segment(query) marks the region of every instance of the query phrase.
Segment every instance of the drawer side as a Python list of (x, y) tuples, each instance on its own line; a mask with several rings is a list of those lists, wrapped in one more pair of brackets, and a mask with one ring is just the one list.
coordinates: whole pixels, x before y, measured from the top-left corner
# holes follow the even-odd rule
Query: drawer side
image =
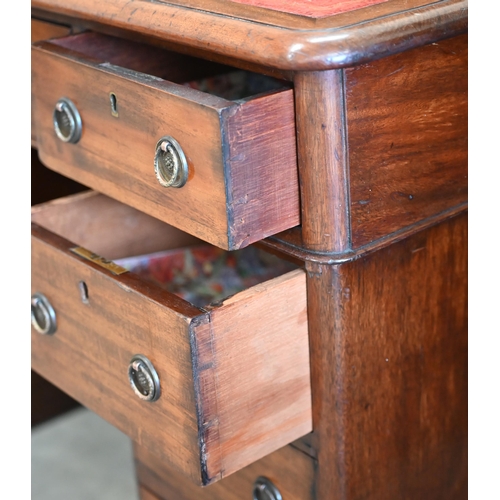
[(283, 230), (300, 224), (300, 210), (293, 89), (254, 99), (235, 109), (231, 108), (226, 114), (230, 114), (225, 125), (225, 133), (227, 138), (226, 161), (229, 165), (227, 182), (229, 231), (230, 248), (239, 248)]
[(205, 475), (202, 480), (207, 484), (227, 476), (312, 431), (312, 418), (305, 271), (299, 269), (251, 288), (228, 299), (210, 311), (210, 322), (193, 328), (197, 347), (194, 369), (203, 391), (196, 392), (198, 412), (202, 420), (200, 424)]

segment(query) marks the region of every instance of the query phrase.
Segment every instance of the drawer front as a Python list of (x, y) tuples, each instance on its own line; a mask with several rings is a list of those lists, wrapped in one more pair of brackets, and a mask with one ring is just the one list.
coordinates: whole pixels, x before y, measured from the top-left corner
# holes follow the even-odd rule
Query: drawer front
[[(314, 489), (314, 471), (315, 463), (313, 459), (292, 446), (286, 446), (217, 483), (204, 488), (188, 483), (181, 475), (166, 464), (160, 461), (143, 447), (134, 443), (134, 453), (137, 477), (141, 487), (141, 500), (152, 498), (164, 500), (252, 500), (257, 479), (264, 478), (271, 482), (272, 486), (278, 491), (283, 500), (315, 500)], [(265, 496), (266, 491), (256, 498), (269, 499), (280, 497)], [(264, 488), (268, 487), (267, 483)]]
[[(35, 44), (32, 49), (32, 77), (35, 90), (34, 102), (39, 152), (42, 162), (48, 167), (224, 249), (236, 249), (300, 223), (293, 94), (288, 87), (234, 101), (215, 96), (182, 84), (225, 69), (192, 58), (94, 33), (84, 33), (55, 41)], [(181, 169), (186, 166), (187, 182), (181, 187), (163, 187), (155, 175), (155, 157), (158, 142), (164, 137), (172, 137), (183, 152), (176, 156)], [(55, 106), (61, 98), (70, 99), (80, 115), (81, 131), (78, 143), (62, 142), (55, 133), (53, 119)], [(165, 145), (166, 152), (158, 155), (173, 155)]]
[[(44, 335), (32, 328), (32, 368), (64, 391), (107, 420), (151, 452), (200, 484), (208, 484), (232, 473), (287, 444), (312, 430), (305, 280), (305, 273), (299, 269), (250, 288), (206, 310), (199, 309), (131, 272), (116, 274), (116, 268), (102, 260), (83, 258), (72, 250), (76, 246), (93, 244), (92, 250), (115, 259), (125, 253), (140, 254), (140, 240), (150, 245), (159, 234), (170, 246), (177, 237), (161, 222), (116, 201), (95, 193), (84, 193), (33, 208), (32, 241), (32, 294), (41, 293), (51, 302), (58, 326), (54, 334)], [(147, 356), (159, 377), (160, 397), (155, 401), (143, 401), (132, 390), (128, 376), (129, 363), (135, 354)]]

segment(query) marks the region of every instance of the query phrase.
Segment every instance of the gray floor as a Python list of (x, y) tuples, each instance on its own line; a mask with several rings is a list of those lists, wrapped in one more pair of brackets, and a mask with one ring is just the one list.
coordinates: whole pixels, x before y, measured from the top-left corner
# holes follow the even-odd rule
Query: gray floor
[(36, 427), (31, 432), (31, 482), (32, 500), (138, 500), (137, 487), (134, 473), (131, 443), (126, 436), (93, 413), (83, 408), (78, 408)]

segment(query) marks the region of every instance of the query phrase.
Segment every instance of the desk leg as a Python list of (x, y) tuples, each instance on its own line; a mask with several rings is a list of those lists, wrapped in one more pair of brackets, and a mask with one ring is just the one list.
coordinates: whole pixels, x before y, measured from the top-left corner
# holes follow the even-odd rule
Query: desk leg
[(318, 459), (316, 494), (318, 500), (392, 499), (405, 500), (455, 500), (467, 498), (467, 212), (358, 260), (339, 265), (308, 264), (308, 293), (314, 430), (312, 440)]

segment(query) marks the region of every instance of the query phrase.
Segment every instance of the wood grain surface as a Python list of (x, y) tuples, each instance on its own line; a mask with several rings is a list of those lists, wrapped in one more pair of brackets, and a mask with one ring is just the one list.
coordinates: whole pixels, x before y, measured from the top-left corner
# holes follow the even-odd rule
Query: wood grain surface
[(314, 432), (312, 441), (318, 456), (317, 499), (330, 498), (384, 500), (391, 498), (410, 500), (465, 500), (467, 494), (467, 213), (462, 214), (363, 258), (341, 265), (308, 264), (308, 292)]
[(352, 240), (353, 247), (358, 248), (426, 218), (467, 203), (468, 167), (468, 82), (467, 34), (345, 71), (348, 129)]
[[(220, 464), (215, 460), (216, 467), (211, 467), (207, 457), (207, 482), (213, 481), (219, 468), (223, 478), (299, 437), (312, 431), (311, 400), (305, 273), (301, 268), (235, 295), (210, 311), (210, 323), (193, 328), (197, 341), (199, 386), (205, 389), (197, 393), (199, 399), (198, 408), (207, 424), (204, 428), (206, 449), (219, 450)], [(210, 441), (216, 436), (217, 449)], [(213, 386), (213, 395), (205, 390)]]
[(227, 203), (230, 247), (239, 248), (290, 227), (300, 224), (300, 207), (297, 162), (297, 154), (293, 92), (290, 90), (256, 98), (248, 102), (236, 112), (228, 109), (227, 118), (224, 122), (224, 133), (227, 138), (227, 162), (230, 169), (226, 176)]
[[(315, 461), (308, 456), (290, 446), (282, 448), (228, 477), (214, 484), (202, 488), (186, 482), (181, 475), (165, 463), (161, 462), (145, 448), (134, 443), (134, 455), (138, 482), (157, 496), (158, 500), (247, 500), (252, 498), (253, 484), (258, 477), (266, 477), (278, 488), (284, 500), (316, 500), (314, 493), (314, 475)], [(141, 500), (150, 499), (146, 494)]]
[[(158, 49), (147, 51), (133, 43), (124, 44), (111, 37), (94, 34), (82, 34), (72, 41), (33, 47), (32, 75), (36, 90), (35, 107), (39, 154), (43, 163), (56, 171), (184, 230), (221, 248), (235, 249), (300, 223), (292, 90), (262, 95), (255, 99), (233, 102), (180, 85), (116, 66), (126, 62), (117, 54), (124, 54), (134, 70), (142, 68), (148, 71), (158, 67), (157, 57)], [(181, 189), (161, 187), (155, 176), (153, 165), (156, 142), (165, 135), (173, 136), (181, 146), (188, 161), (189, 179)], [(55, 104), (63, 95), (75, 103), (82, 117), (83, 129), (81, 140), (76, 144), (62, 143), (53, 131), (52, 115)], [(110, 91), (115, 94), (118, 103), (119, 117), (111, 116), (109, 100)], [(174, 70), (175, 79), (185, 79), (190, 70)], [(173, 68), (180, 64), (175, 54)], [(101, 54), (110, 64), (102, 64)]]
[[(71, 251), (76, 243), (108, 259), (123, 257), (130, 252), (134, 255), (192, 242), (192, 237), (172, 228), (160, 229), (163, 223), (136, 210), (97, 193), (87, 192), (33, 207), (32, 238), (32, 292), (44, 292), (56, 311), (59, 330), (52, 336), (44, 336), (32, 330), (32, 366), (34, 370), (108, 421), (159, 458), (169, 463), (198, 484), (207, 484), (229, 475), (311, 431), (311, 401), (305, 279), (305, 271), (299, 269), (236, 294), (204, 311), (129, 272), (117, 276), (95, 263), (81, 258)], [(155, 403), (140, 401), (131, 389), (127, 376), (128, 362), (138, 352), (152, 360), (160, 378), (162, 395)], [(87, 285), (88, 299), (82, 302), (79, 286), (81, 280)]]

